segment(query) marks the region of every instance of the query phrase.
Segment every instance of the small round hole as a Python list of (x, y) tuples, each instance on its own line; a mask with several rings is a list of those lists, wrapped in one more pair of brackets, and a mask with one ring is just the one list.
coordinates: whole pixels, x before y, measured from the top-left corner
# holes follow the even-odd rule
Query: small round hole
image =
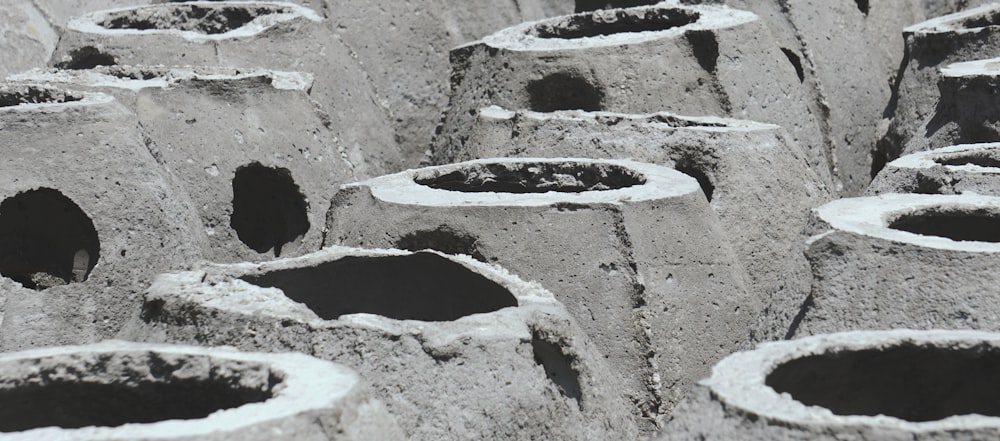
[(437, 189), (464, 192), (531, 193), (559, 192), (573, 193), (619, 189), (644, 184), (644, 177), (624, 167), (610, 164), (590, 163), (499, 163), (470, 165), (446, 174), (416, 178), (415, 183)]
[(275, 256), (279, 257), (283, 246), (298, 239), (307, 233), (310, 227), (307, 214), (308, 204), (305, 197), (295, 183), (289, 170), (282, 168), (271, 168), (255, 162), (237, 169), (232, 183), (233, 193), (232, 212), (230, 224), (242, 242), (260, 254), (273, 249)]
[(530, 110), (538, 112), (552, 112), (566, 110), (598, 111), (602, 109), (602, 104), (604, 93), (585, 79), (577, 75), (565, 73), (555, 73), (538, 80), (534, 80), (528, 83), (526, 90), (529, 96)]

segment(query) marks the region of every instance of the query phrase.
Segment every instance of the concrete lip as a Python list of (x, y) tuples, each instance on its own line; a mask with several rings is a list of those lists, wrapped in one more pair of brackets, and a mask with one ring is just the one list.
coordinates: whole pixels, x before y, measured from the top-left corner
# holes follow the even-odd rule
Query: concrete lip
[(1000, 143), (978, 143), (976, 144), (962, 144), (918, 152), (903, 156), (889, 163), (873, 180), (866, 191), (866, 195), (873, 195), (889, 193), (958, 194), (975, 193), (995, 196), (1000, 195)]
[[(267, 433), (266, 439), (296, 439), (300, 436), (319, 433), (320, 425), (338, 421), (336, 429), (352, 432), (353, 417), (342, 418), (338, 415), (362, 411), (381, 414), (381, 435), (398, 438), (399, 433), (381, 405), (366, 397), (367, 387), (356, 373), (342, 366), (299, 354), (244, 353), (229, 349), (109, 341), (97, 344), (39, 349), (0, 355), (0, 370), (4, 373), (0, 388), (0, 401), (8, 402), (0, 412), (5, 415), (0, 426), (0, 440), (19, 441), (23, 440), (186, 439), (261, 439), (261, 433)], [(78, 394), (86, 396), (87, 400), (75, 399)], [(32, 408), (40, 412), (27, 414)]]
[(1000, 143), (979, 143), (975, 144), (963, 144), (910, 154), (891, 162), (887, 166), (891, 167), (915, 169), (927, 169), (942, 166), (949, 170), (958, 172), (992, 174), (1000, 173)]
[(198, 80), (204, 81), (221, 80), (241, 80), (253, 78), (262, 78), (269, 82), (273, 88), (280, 90), (299, 90), (307, 93), (312, 86), (314, 75), (310, 73), (281, 71), (262, 69), (246, 69), (211, 67), (183, 67), (114, 65), (116, 66), (99, 66), (89, 69), (70, 70), (49, 68), (38, 68), (8, 76), (7, 80), (11, 82), (36, 83), (52, 83), (73, 84), (93, 88), (122, 89), (136, 91), (146, 88), (166, 88), (183, 81)]
[(985, 27), (1000, 25), (995, 16), (995, 12), (1000, 6), (993, 4), (987, 4), (981, 6), (942, 16), (909, 26), (903, 29), (904, 36), (908, 34), (916, 34), (927, 35), (953, 33), (974, 33)]
[(114, 101), (113, 97), (107, 94), (90, 92), (68, 90), (40, 84), (5, 84), (0, 86), (0, 112), (61, 112), (68, 108), (110, 103)]

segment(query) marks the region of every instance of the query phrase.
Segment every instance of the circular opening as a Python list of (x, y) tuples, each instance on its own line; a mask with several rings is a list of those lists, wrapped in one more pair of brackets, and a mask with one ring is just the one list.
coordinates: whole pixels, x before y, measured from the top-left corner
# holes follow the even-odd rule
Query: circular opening
[(61, 69), (75, 70), (90, 69), (100, 66), (113, 66), (117, 64), (116, 60), (112, 55), (104, 53), (92, 46), (86, 46), (69, 51), (67, 60), (55, 64), (54, 67)]
[(27, 104), (51, 104), (73, 102), (82, 100), (82, 98), (71, 94), (61, 90), (32, 86), (25, 86), (23, 87), (7, 88), (0, 90), (0, 107), (9, 107)]
[(577, 14), (544, 22), (531, 28), (530, 33), (539, 38), (547, 38), (570, 39), (611, 35), (616, 34), (655, 31), (662, 31), (694, 23), (700, 18), (700, 14), (694, 11), (682, 9), (658, 8), (643, 8), (639, 9), (616, 9), (598, 12)]
[(787, 393), (803, 404), (823, 407), (838, 415), (887, 415), (914, 422), (932, 421), (958, 415), (976, 414), (990, 416), (1000, 416), (1000, 401), (996, 398), (1000, 387), (1000, 352), (991, 347), (953, 348), (902, 345), (879, 349), (832, 352), (800, 358), (782, 364), (767, 376), (766, 384), (779, 393)]
[(299, 239), (308, 231), (310, 226), (307, 215), (308, 203), (293, 179), (290, 171), (284, 168), (271, 168), (255, 162), (237, 169), (232, 183), (233, 193), (232, 211), (230, 225), (236, 232), (240, 240), (249, 247), (259, 253), (264, 253), (273, 249), (276, 257), (280, 256), (283, 245)]
[(0, 274), (16, 281), (29, 288), (41, 290), (53, 286), (85, 281), (99, 259), (100, 244), (97, 232), (91, 219), (71, 200), (56, 190), (44, 188), (20, 193), (0, 203)]
[(646, 179), (640, 174), (619, 165), (596, 163), (494, 163), (470, 165), (449, 173), (424, 178), (418, 177), (415, 183), (437, 189), (464, 192), (533, 193), (557, 192), (576, 193), (588, 191), (614, 190), (644, 184)]
[(18, 361), (16, 366), (4, 366), (5, 381), (0, 384), (0, 432), (16, 432), (45, 427), (79, 428), (91, 426), (114, 427), (131, 423), (150, 423), (167, 420), (203, 418), (216, 411), (271, 399), (274, 386), (282, 381), (280, 377), (261, 364), (215, 359), (203, 356), (145, 353), (106, 353), (77, 357), (66, 356)]
[(604, 94), (602, 90), (592, 84), (586, 79), (577, 75), (568, 73), (555, 73), (538, 80), (530, 81), (526, 87), (530, 104), (530, 110), (538, 112), (553, 112), (563, 110), (601, 111)]
[(943, 237), (958, 241), (1000, 242), (1000, 214), (986, 210), (955, 210), (932, 209), (899, 216), (889, 223), (889, 228), (923, 235)]
[(109, 29), (152, 30), (175, 30), (196, 32), (206, 34), (222, 34), (242, 27), (261, 16), (290, 12), (290, 8), (272, 5), (263, 6), (257, 5), (236, 6), (230, 5), (210, 5), (172, 4), (170, 5), (138, 8), (111, 13), (96, 25)]
[(961, 166), (962, 165), (974, 165), (982, 167), (991, 167), (993, 168), (1000, 167), (1000, 158), (997, 158), (998, 155), (996, 150), (989, 150), (987, 151), (973, 151), (939, 155), (931, 158), (934, 162), (943, 165)]
[(347, 257), (310, 267), (274, 271), (260, 275), (242, 277), (244, 281), (263, 287), (274, 287), (282, 290), (288, 298), (304, 304), (321, 318), (331, 320), (346, 314), (369, 313), (400, 320), (451, 321), (471, 314), (495, 311), (505, 307), (517, 306), (517, 301), (511, 293), (500, 285), (457, 263), (436, 254), (423, 252), (402, 256), (368, 257)]

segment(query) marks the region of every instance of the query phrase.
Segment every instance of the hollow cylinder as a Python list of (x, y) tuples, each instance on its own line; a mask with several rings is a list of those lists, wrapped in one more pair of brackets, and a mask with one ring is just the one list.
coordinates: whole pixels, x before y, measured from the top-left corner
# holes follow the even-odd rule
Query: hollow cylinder
[(807, 254), (813, 272), (813, 284), (810, 296), (801, 306), (788, 332), (788, 337), (794, 337), (849, 330), (872, 329), (964, 329), (999, 330), (995, 268), (1000, 262), (1000, 198), (972, 194), (952, 195), (887, 194), (878, 196), (834, 201), (814, 210)]
[(956, 194), (968, 192), (996, 196), (1000, 196), (1000, 143), (980, 143), (949, 146), (927, 151), (918, 152), (903, 156), (889, 163), (876, 177), (869, 186), (866, 194), (873, 195), (888, 193)]
[(932, 331), (893, 330), (845, 332), (763, 344), (754, 350), (731, 355), (716, 365), (711, 376), (700, 382), (677, 411), (659, 439), (665, 441), (781, 440), (802, 441), (883, 441), (907, 439), (926, 441), (965, 439), (985, 440), (1000, 437), (1000, 414), (994, 394), (1000, 380), (996, 373), (1000, 358), (1000, 334), (975, 331)]
[(347, 365), (369, 380), (407, 435), (415, 439), (635, 439), (637, 429), (620, 394), (620, 383), (559, 302), (536, 284), (525, 283), (501, 269), (463, 257), (451, 257), (432, 252), (378, 251), (334, 247), (309, 255), (257, 264), (212, 265), (159, 277), (147, 293), (143, 313), (130, 335), (139, 340), (231, 345), (245, 350), (282, 351), (294, 350)]
[(353, 371), (343, 366), (295, 353), (272, 354), (239, 352), (228, 348), (209, 348), (110, 341), (98, 344), (49, 348), (0, 354), (0, 441), (71, 439), (84, 441), (125, 440), (312, 440), (316, 441), (339, 440), (365, 441), (406, 439), (382, 403), (373, 397), (371, 388)]

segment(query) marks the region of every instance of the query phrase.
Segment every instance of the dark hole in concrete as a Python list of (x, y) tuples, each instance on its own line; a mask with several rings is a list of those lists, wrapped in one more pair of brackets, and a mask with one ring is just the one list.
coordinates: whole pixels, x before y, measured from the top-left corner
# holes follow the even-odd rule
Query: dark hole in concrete
[(793, 67), (800, 82), (804, 82), (804, 72), (800, 57), (795, 52), (790, 49), (786, 48), (780, 48), (783, 53)]
[(956, 415), (978, 414), (988, 416), (1000, 416), (1000, 354), (994, 349), (972, 348), (943, 348), (927, 346), (902, 345), (881, 349), (835, 352), (799, 358), (782, 364), (767, 376), (766, 384), (779, 393), (788, 393), (796, 400), (804, 404), (823, 407), (838, 415), (887, 415), (914, 422), (933, 421)]
[(99, 66), (112, 66), (117, 64), (116, 59), (111, 55), (103, 53), (93, 46), (86, 46), (69, 51), (70, 60), (54, 64), (55, 68), (73, 70), (91, 69)]
[[(166, 420), (203, 418), (216, 411), (264, 401), (272, 397), (273, 382), (281, 382), (269, 372), (261, 373), (263, 366), (250, 366), (226, 363), (199, 378), (191, 378), (187, 372), (173, 378), (172, 373), (186, 367), (187, 363), (166, 365), (156, 358), (127, 357), (129, 364), (109, 356), (105, 366), (98, 367), (87, 365), (49, 365), (31, 378), (6, 384), (0, 388), (0, 432), (15, 432), (44, 427), (80, 428), (89, 426), (114, 427), (131, 423), (152, 423)], [(134, 366), (141, 363), (162, 363), (156, 366)], [(114, 372), (94, 371), (99, 368)], [(254, 369), (259, 372), (247, 372)]]
[(644, 184), (646, 179), (640, 174), (619, 165), (596, 163), (554, 163), (497, 163), (469, 165), (458, 170), (446, 174), (416, 178), (415, 183), (437, 189), (464, 192), (533, 193), (558, 192), (573, 193), (619, 189)]
[(968, 29), (971, 28), (976, 28), (1000, 25), (1000, 11), (994, 10), (976, 17), (971, 17), (960, 23), (959, 27)]
[(713, 198), (715, 187), (711, 180), (701, 168), (691, 163), (683, 161), (680, 161), (675, 165), (675, 169), (694, 178), (698, 181), (700, 187), (708, 202), (711, 202)]
[(549, 380), (556, 385), (562, 395), (573, 399), (580, 403), (582, 395), (578, 372), (572, 366), (572, 362), (563, 352), (561, 347), (542, 338), (538, 331), (533, 331), (531, 343), (535, 362), (542, 366)]
[(400, 320), (451, 321), (471, 314), (491, 312), (518, 304), (512, 293), (500, 285), (457, 263), (433, 253), (419, 252), (411, 255), (375, 257), (346, 257), (311, 267), (279, 270), (256, 276), (244, 276), (243, 280), (262, 287), (276, 287), (291, 299), (304, 304), (321, 318), (331, 320), (346, 314), (369, 313)]
[(429, 249), (448, 254), (463, 254), (468, 255), (480, 261), (488, 261), (480, 252), (476, 244), (477, 240), (474, 236), (456, 230), (445, 225), (441, 225), (434, 229), (415, 231), (402, 236), (395, 244), (395, 248), (413, 251)]
[(685, 36), (691, 46), (693, 54), (701, 67), (708, 73), (715, 73), (717, 66), (719, 54), (719, 48), (717, 39), (713, 31), (707, 30), (695, 30), (686, 33)]
[(233, 208), (230, 224), (242, 242), (260, 254), (273, 249), (275, 257), (280, 256), (283, 245), (294, 241), (306, 234), (310, 227), (307, 214), (308, 203), (287, 169), (267, 167), (255, 162), (237, 169), (232, 183), (233, 191)]
[(701, 17), (697, 12), (681, 9), (649, 8), (651, 9), (618, 9), (600, 12), (576, 14), (538, 24), (531, 30), (532, 34), (540, 38), (549, 38), (570, 39), (627, 33), (654, 31), (661, 31), (690, 24), (695, 22)]
[(19, 87), (16, 86), (0, 90), (0, 107), (10, 107), (25, 104), (62, 103), (79, 101), (83, 98), (71, 94), (61, 90), (32, 86), (25, 86)]
[(0, 203), (0, 274), (14, 280), (31, 289), (42, 289), (86, 280), (99, 258), (100, 244), (97, 232), (90, 218), (71, 200), (55, 189), (41, 188), (20, 193)]
[(994, 213), (984, 210), (942, 210), (933, 209), (902, 215), (890, 222), (889, 228), (900, 230), (922, 235), (945, 237), (957, 241), (969, 241), (1000, 242), (1000, 214)]
[(602, 103), (604, 96), (603, 91), (582, 77), (572, 74), (559, 72), (549, 75), (541, 79), (530, 81), (526, 88), (529, 97), (530, 109), (537, 112), (552, 112), (562, 110), (573, 110), (598, 111), (602, 109)]
[(869, 12), (870, 7), (869, 2), (869, 0), (855, 0), (856, 5), (859, 11), (862, 13), (867, 16)]
[(992, 151), (985, 151), (981, 152), (966, 152), (959, 154), (949, 154), (938, 156), (933, 158), (934, 162), (943, 165), (951, 165), (955, 166), (968, 165), (975, 165), (983, 167), (991, 167), (993, 168), (1000, 167), (1000, 159), (997, 158), (997, 153)]
[(108, 29), (159, 30), (177, 30), (197, 32), (207, 34), (222, 34), (243, 27), (258, 17), (273, 14), (291, 12), (290, 8), (278, 6), (236, 6), (230, 5), (206, 6), (187, 4), (170, 4), (170, 5), (136, 8), (110, 14), (105, 20), (96, 24)]
[(660, 2), (662, 0), (576, 0), (575, 5), (575, 12), (585, 12), (603, 9), (607, 9), (631, 7), (639, 6), (652, 5)]

